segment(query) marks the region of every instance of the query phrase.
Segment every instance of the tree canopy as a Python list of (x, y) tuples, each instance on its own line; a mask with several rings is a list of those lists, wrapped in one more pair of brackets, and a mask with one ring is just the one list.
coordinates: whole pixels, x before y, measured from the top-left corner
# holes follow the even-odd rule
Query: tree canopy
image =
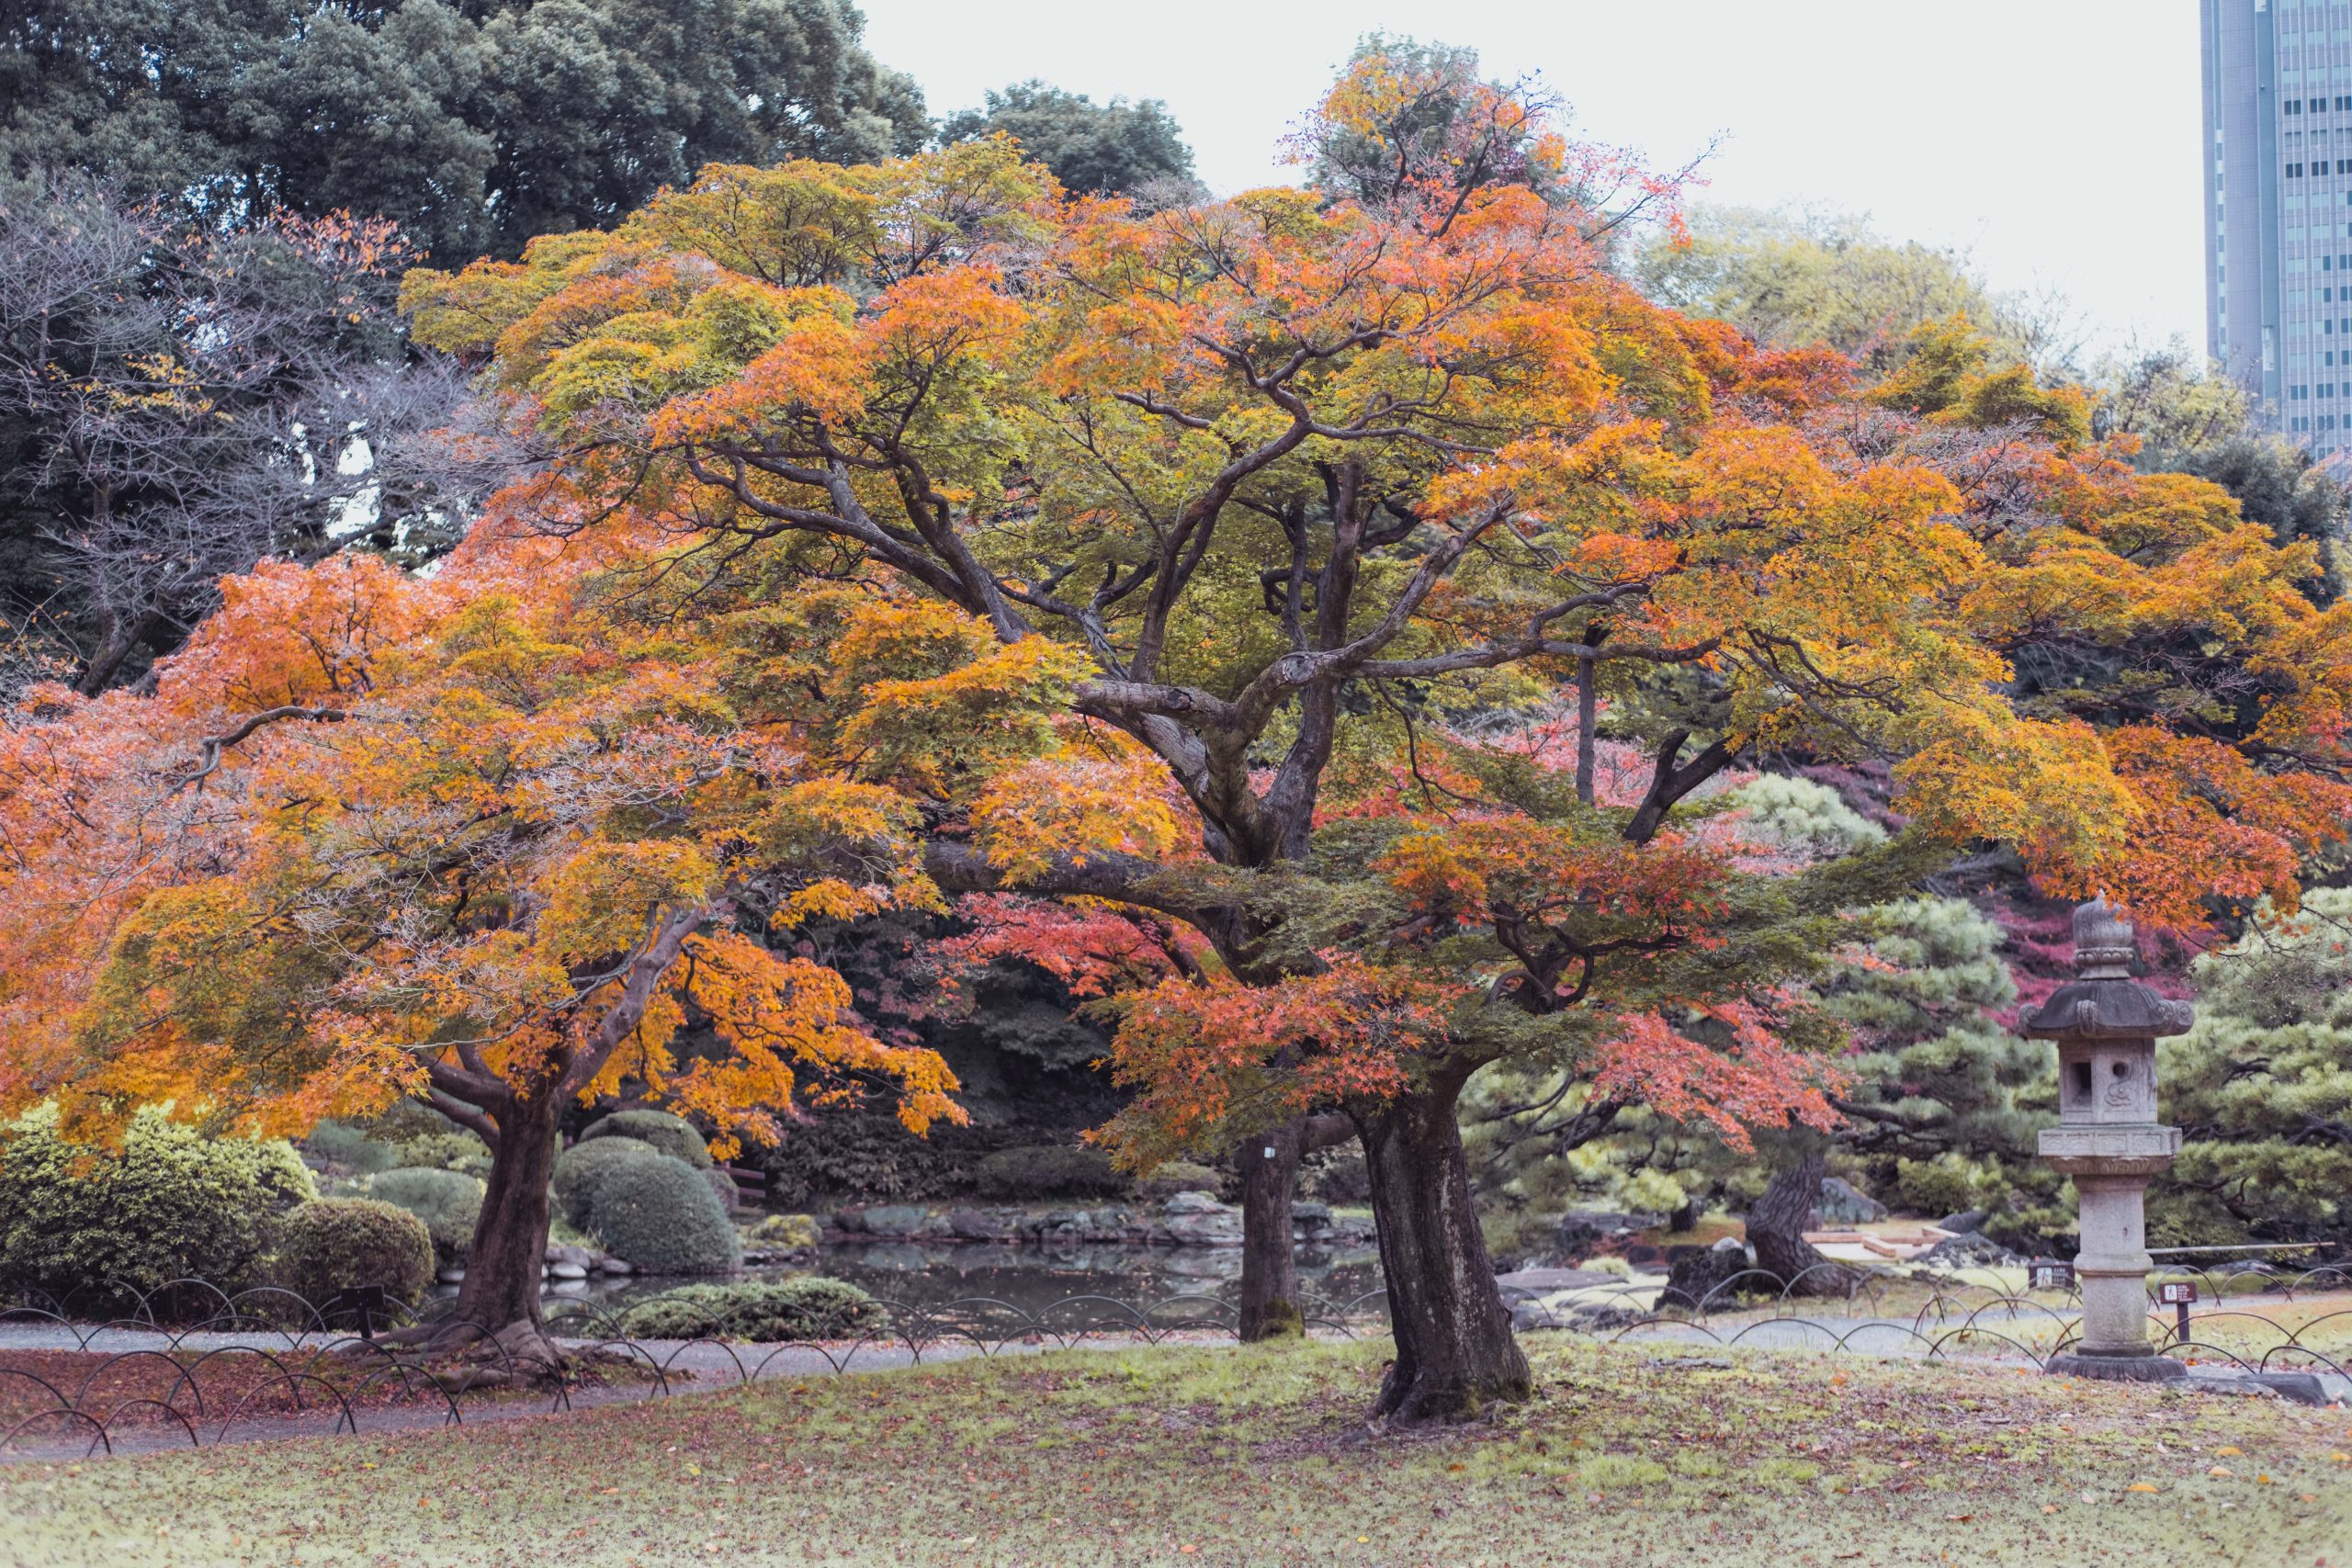
[(448, 258), (514, 254), (534, 234), (616, 221), (664, 184), (684, 185), (704, 164), (816, 156), (851, 163), (910, 150), (929, 132), (920, 92), (907, 77), (878, 65), (859, 43), (864, 18), (846, 0), (460, 0), (324, 8), (260, 0), (160, 5), (139, 0), (65, 0), (12, 11), (0, 34), (0, 174), (73, 168), (102, 175), (136, 197), (165, 196), (209, 216), (258, 218), (282, 207), (313, 217), (342, 209), (394, 220), (418, 248)]
[(1194, 195), (1193, 157), (1166, 104), (1155, 98), (1133, 104), (1120, 97), (1098, 107), (1091, 98), (1033, 79), (987, 93), (983, 107), (957, 112), (942, 121), (939, 139), (950, 144), (1001, 133), (1014, 137), (1029, 158), (1049, 169), (1067, 190), (1076, 194), (1147, 196), (1172, 201)]

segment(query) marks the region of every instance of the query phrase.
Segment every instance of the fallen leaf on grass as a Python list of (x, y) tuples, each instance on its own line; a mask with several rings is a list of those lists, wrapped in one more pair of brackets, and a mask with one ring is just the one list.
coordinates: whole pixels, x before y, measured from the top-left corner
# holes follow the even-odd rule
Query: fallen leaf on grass
[(2219, 1478), (2233, 1478), (2233, 1472), (2227, 1468), (2217, 1465), (2210, 1468), (2207, 1473), (2209, 1477)]
[(2158, 1492), (2158, 1488), (2152, 1484), (2144, 1483), (2134, 1483), (2125, 1488), (2127, 1493), (2146, 1493), (2153, 1494)]

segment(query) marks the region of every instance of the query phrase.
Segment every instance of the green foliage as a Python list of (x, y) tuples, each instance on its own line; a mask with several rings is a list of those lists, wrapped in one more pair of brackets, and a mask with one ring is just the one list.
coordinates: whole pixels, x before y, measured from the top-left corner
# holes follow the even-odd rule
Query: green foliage
[(173, 1121), (158, 1109), (140, 1111), (117, 1154), (60, 1138), (55, 1110), (44, 1106), (0, 1127), (0, 1292), (40, 1291), (55, 1295), (105, 1291), (114, 1283), (146, 1291), (175, 1278), (199, 1278), (231, 1290), (253, 1279), (281, 1213), (317, 1196), (311, 1178), (288, 1143), (239, 1138)]
[(706, 1337), (763, 1342), (854, 1337), (880, 1331), (888, 1325), (888, 1312), (863, 1289), (842, 1280), (803, 1276), (776, 1282), (753, 1281), (682, 1286), (630, 1308), (621, 1318), (621, 1332), (633, 1337), (663, 1339)]
[(404, 1140), (393, 1146), (401, 1168), (448, 1171), (474, 1177), (486, 1177), (492, 1164), (489, 1147), (476, 1135), (466, 1131), (447, 1130)]
[(658, 1154), (650, 1158), (628, 1159), (587, 1182), (584, 1194), (586, 1224), (606, 1249), (644, 1270), (659, 1273), (707, 1273), (729, 1271), (741, 1265), (739, 1235), (700, 1170), (684, 1161)]
[(631, 1109), (614, 1112), (588, 1127), (580, 1136), (582, 1143), (606, 1137), (624, 1137), (647, 1145), (659, 1152), (705, 1169), (714, 1164), (704, 1137), (689, 1122), (673, 1114), (653, 1110)]
[(1742, 836), (1763, 840), (1815, 859), (1826, 859), (1886, 841), (1885, 830), (1849, 807), (1835, 790), (1811, 780), (1789, 775), (1762, 773), (1725, 794), (1726, 806), (1739, 813)]
[(2150, 1189), (2150, 1239), (2154, 1245), (2220, 1245), (2261, 1240), (2352, 1239), (2352, 890), (2321, 888), (2308, 895), (2301, 914), (2287, 918), (2265, 908), (2241, 941), (2199, 958), (2190, 974), (2199, 990), (2197, 1024), (2188, 1033), (2159, 1043), (2159, 1073), (2165, 1117), (2184, 1127), (2185, 1145), (2170, 1174)]
[(321, 1307), (338, 1289), (380, 1283), (393, 1299), (412, 1305), (421, 1300), (435, 1278), (435, 1244), (424, 1222), (407, 1208), (374, 1199), (322, 1199), (299, 1204), (280, 1221), (272, 1270), (276, 1281)]
[(633, 1138), (610, 1136), (597, 1140), (582, 1142), (559, 1155), (552, 1169), (551, 1190), (557, 1211), (565, 1222), (584, 1231), (589, 1225), (590, 1188), (606, 1173), (633, 1162), (661, 1157), (660, 1151)]
[(437, 1255), (446, 1260), (459, 1261), (469, 1255), (486, 1189), (478, 1178), (440, 1168), (396, 1168), (370, 1178), (368, 1190), (370, 1196), (412, 1213), (425, 1224)]
[(772, 164), (798, 156), (855, 162), (913, 149), (928, 131), (918, 88), (861, 48), (862, 17), (846, 0), (533, 0), (450, 7), (435, 0), (306, 11), (210, 0), (155, 8), (124, 0), (68, 0), (0, 27), (0, 174), (44, 164), (102, 169), (135, 196), (161, 195), (213, 216), (286, 206), (312, 215), (340, 209), (396, 218), (415, 239), (445, 258), (514, 254), (536, 234), (611, 224), (665, 184), (684, 187), (706, 163)]
[(1224, 1181), (1223, 1174), (1213, 1168), (1184, 1160), (1171, 1160), (1159, 1165), (1147, 1176), (1137, 1179), (1133, 1185), (1137, 1195), (1148, 1199), (1163, 1199), (1182, 1191), (1219, 1192)]
[(1662, 234), (1645, 246), (1634, 262), (1635, 279), (1652, 299), (1691, 314), (1728, 321), (1762, 343), (1786, 347), (1826, 346), (1861, 361), (1867, 369), (1882, 375), (1905, 358), (1906, 335), (1923, 324), (1963, 314), (1987, 331), (2004, 356), (2022, 361), (2037, 349), (2042, 332), (2023, 302), (1992, 294), (1961, 253), (1884, 240), (1854, 217), (1784, 209), (1770, 210), (1701, 207), (1690, 214), (1687, 246)]
[(1182, 140), (1182, 130), (1161, 100), (1148, 99), (1136, 105), (1115, 96), (1106, 106), (1034, 79), (986, 94), (985, 107), (951, 114), (940, 126), (940, 140), (949, 143), (1004, 133), (1016, 139), (1028, 157), (1046, 165), (1069, 192), (1078, 195), (1132, 195), (1153, 193), (1156, 186), (1181, 200), (1196, 189), (1192, 153)]
[(372, 1176), (404, 1163), (395, 1149), (374, 1139), (357, 1126), (334, 1121), (320, 1122), (302, 1141), (302, 1146), (316, 1158), (360, 1176)]
[(1130, 1180), (1099, 1148), (1062, 1145), (1036, 1145), (1001, 1150), (982, 1158), (976, 1170), (978, 1190), (984, 1196), (1005, 1201), (1066, 1197), (1103, 1197), (1122, 1195), (1130, 1189)]

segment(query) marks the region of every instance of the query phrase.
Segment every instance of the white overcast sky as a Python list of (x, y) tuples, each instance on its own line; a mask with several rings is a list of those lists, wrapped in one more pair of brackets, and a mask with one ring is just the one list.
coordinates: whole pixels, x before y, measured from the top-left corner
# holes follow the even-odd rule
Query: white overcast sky
[(1696, 199), (1770, 206), (1792, 201), (1868, 214), (1885, 235), (1964, 248), (1995, 288), (2063, 293), (2098, 349), (2181, 337), (2203, 350), (2198, 44), (2195, 0), (1188, 0), (1148, 6), (1130, 0), (865, 0), (873, 52), (919, 80), (933, 114), (978, 104), (987, 89), (1032, 75), (1094, 97), (1164, 98), (1182, 126), (1203, 177), (1220, 193), (1296, 177), (1275, 162), (1275, 140), (1317, 97), (1360, 33), (1379, 29), (1476, 47), (1490, 76), (1536, 71), (1570, 103), (1581, 135), (1638, 148), (1657, 166), (1676, 166), (1724, 133)]

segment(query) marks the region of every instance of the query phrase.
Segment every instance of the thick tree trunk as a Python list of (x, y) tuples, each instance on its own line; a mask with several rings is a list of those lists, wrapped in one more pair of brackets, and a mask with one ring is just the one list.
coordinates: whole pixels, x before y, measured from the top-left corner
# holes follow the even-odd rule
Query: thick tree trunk
[(454, 1316), (495, 1335), (517, 1323), (538, 1326), (543, 1267), (549, 1224), (549, 1184), (559, 1141), (559, 1105), (553, 1094), (543, 1092), (529, 1100), (518, 1100), (498, 1118), (498, 1138)]
[(1304, 1333), (1304, 1314), (1298, 1305), (1293, 1212), (1297, 1176), (1305, 1148), (1305, 1118), (1299, 1118), (1246, 1139), (1236, 1154), (1242, 1178), (1243, 1247), (1239, 1298), (1239, 1338), (1247, 1343)]
[(1778, 1173), (1747, 1216), (1747, 1235), (1755, 1255), (1757, 1268), (1779, 1280), (1785, 1292), (1794, 1296), (1845, 1295), (1853, 1284), (1852, 1271), (1832, 1262), (1804, 1239), (1803, 1233), (1819, 1199), (1826, 1168), (1826, 1156), (1816, 1150)]
[(1450, 1073), (1432, 1085), (1354, 1112), (1365, 1150), (1396, 1353), (1372, 1413), (1402, 1422), (1466, 1419), (1494, 1402), (1524, 1400), (1532, 1392), (1530, 1366), (1515, 1340), (1474, 1208), (1454, 1107), (1467, 1070)]

